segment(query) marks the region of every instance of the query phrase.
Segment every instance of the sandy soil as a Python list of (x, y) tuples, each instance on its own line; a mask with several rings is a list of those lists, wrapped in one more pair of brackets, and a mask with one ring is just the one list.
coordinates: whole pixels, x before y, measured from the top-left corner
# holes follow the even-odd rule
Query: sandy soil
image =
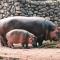
[(41, 48), (27, 49), (13, 49), (4, 47), (0, 47), (0, 55), (1, 57), (5, 57), (18, 58), (21, 60), (60, 60), (60, 49), (54, 48), (53, 49), (49, 48)]

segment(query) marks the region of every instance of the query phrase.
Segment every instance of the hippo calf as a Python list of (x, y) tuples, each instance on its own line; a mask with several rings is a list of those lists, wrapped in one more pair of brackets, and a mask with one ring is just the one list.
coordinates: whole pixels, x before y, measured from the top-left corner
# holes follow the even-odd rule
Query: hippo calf
[(25, 43), (26, 44), (26, 48), (32, 48), (33, 46), (33, 41), (37, 40), (36, 39), (36, 36), (33, 34), (25, 30), (21, 29), (14, 29), (12, 30), (8, 32), (7, 32), (6, 36), (8, 47), (14, 48), (13, 47), (14, 45), (12, 44), (16, 44), (20, 43), (20, 46), (23, 47), (24, 47)]

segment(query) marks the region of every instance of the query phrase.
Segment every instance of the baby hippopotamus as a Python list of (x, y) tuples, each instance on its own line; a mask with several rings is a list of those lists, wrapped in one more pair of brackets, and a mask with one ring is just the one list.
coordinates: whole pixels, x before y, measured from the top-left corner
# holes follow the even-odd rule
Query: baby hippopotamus
[(25, 45), (25, 48), (32, 48), (34, 43), (35, 43), (36, 39), (37, 39), (35, 35), (25, 30), (21, 29), (12, 29), (14, 30), (10, 30), (10, 31), (6, 33), (6, 36), (8, 47), (14, 48), (14, 44), (20, 44), (19, 48), (20, 46), (20, 48), (24, 48)]

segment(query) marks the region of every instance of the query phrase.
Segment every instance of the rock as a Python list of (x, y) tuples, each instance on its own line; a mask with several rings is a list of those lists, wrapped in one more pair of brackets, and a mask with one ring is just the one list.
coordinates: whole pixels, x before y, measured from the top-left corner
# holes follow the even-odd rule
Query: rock
[(32, 15), (34, 13), (32, 11), (28, 11), (28, 15)]
[(16, 10), (20, 10), (20, 6), (16, 6), (15, 8)]
[(3, 17), (3, 14), (0, 14), (0, 19), (4, 18)]
[(15, 2), (14, 5), (16, 6), (20, 6), (20, 2)]
[(0, 10), (0, 14), (1, 12), (3, 15), (4, 11), (5, 10)]
[[(1, 18), (2, 18), (7, 17), (12, 15), (13, 16), (17, 15), (18, 17), (18, 15), (25, 16), (39, 16), (46, 17), (50, 17), (51, 21), (55, 21), (56, 20), (60, 21), (60, 12), (59, 14), (60, 10), (60, 2), (56, 1), (55, 3), (53, 0), (53, 3), (51, 2), (46, 1), (42, 0), (43, 1), (37, 0), (1, 0), (0, 3), (0, 12)], [(2, 16), (3, 16), (4, 17), (2, 17)], [(52, 17), (51, 18), (51, 16), (52, 16)]]

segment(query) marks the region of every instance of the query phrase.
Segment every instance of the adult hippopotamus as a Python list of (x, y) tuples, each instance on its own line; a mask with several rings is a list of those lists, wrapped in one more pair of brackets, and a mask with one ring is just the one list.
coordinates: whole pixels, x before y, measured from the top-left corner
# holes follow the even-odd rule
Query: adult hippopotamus
[(6, 36), (8, 47), (14, 48), (14, 44), (20, 44), (20, 48), (21, 48), (25, 47), (23, 46), (26, 45), (25, 48), (32, 48), (33, 46), (33, 41), (38, 39), (37, 38), (34, 34), (33, 34), (25, 30), (21, 29), (12, 29), (14, 30), (10, 30), (10, 31), (6, 33)]
[[(7, 45), (6, 41), (7, 42), (6, 38), (4, 38), (7, 32), (13, 29), (24, 29), (28, 31), (37, 36), (37, 41), (40, 47), (40, 45), (42, 45), (43, 40), (48, 40), (46, 39), (53, 40), (57, 40), (57, 36), (56, 32), (58, 31), (56, 26), (53, 22), (46, 20), (44, 19), (46, 18), (40, 17), (31, 17), (17, 16), (13, 16), (15, 17), (11, 17), (5, 18), (0, 20), (0, 35), (2, 35), (4, 39), (2, 42), (2, 45), (6, 46)], [(38, 46), (36, 45), (38, 44), (34, 45), (34, 46)]]

